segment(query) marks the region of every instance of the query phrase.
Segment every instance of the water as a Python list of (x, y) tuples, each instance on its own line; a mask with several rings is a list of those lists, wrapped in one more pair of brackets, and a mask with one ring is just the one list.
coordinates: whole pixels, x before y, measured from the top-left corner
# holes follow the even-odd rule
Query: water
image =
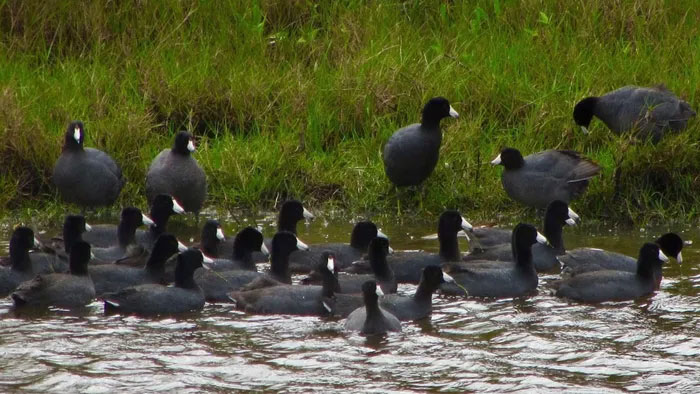
[[(556, 275), (541, 276), (540, 293), (529, 298), (491, 301), (435, 296), (435, 313), (430, 321), (403, 324), (403, 331), (375, 339), (342, 332), (342, 321), (305, 317), (247, 315), (224, 304), (208, 304), (201, 313), (165, 318), (145, 318), (129, 316), (103, 316), (101, 303), (95, 302), (82, 311), (14, 312), (8, 299), (0, 300), (0, 391), (116, 392), (121, 391), (231, 391), (254, 390), (312, 392), (538, 391), (616, 392), (620, 391), (697, 392), (700, 385), (700, 269), (697, 264), (699, 252), (691, 246), (684, 250), (684, 265), (667, 264), (661, 290), (651, 297), (633, 302), (611, 303), (595, 306), (570, 303), (549, 295), (546, 286)], [(612, 231), (603, 228), (582, 227), (565, 230), (566, 247), (596, 246), (635, 255), (640, 245), (668, 229)], [(437, 241), (420, 240), (421, 236), (434, 231), (434, 224), (424, 220), (406, 221), (400, 224), (383, 224), (383, 231), (390, 235), (394, 249), (437, 250)], [(307, 242), (346, 241), (351, 227), (347, 220), (319, 220), (299, 227), (300, 238)], [(169, 228), (187, 240), (198, 232), (191, 223), (173, 223)], [(10, 225), (0, 226), (1, 251), (6, 254)], [(685, 239), (700, 239), (700, 231), (673, 227)], [(270, 231), (274, 221), (270, 215), (255, 220)], [(410, 285), (400, 285), (399, 293), (410, 294), (416, 289)], [(233, 228), (249, 222), (226, 225), (227, 235), (233, 235)]]

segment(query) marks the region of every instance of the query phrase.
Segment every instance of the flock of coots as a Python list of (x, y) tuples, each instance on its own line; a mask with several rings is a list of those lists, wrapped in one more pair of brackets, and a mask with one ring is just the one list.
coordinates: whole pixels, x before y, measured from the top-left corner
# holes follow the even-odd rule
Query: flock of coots
[[(188, 132), (179, 132), (172, 148), (161, 151), (148, 168), (145, 188), (150, 208), (148, 216), (132, 206), (122, 209), (119, 225), (88, 225), (82, 215), (66, 215), (61, 235), (48, 241), (37, 241), (31, 228), (16, 226), (10, 240), (10, 256), (0, 259), (0, 297), (10, 296), (16, 308), (53, 306), (74, 309), (102, 299), (105, 313), (170, 314), (202, 309), (206, 302), (231, 302), (248, 313), (335, 316), (346, 318), (345, 329), (371, 334), (401, 330), (401, 322), (430, 317), (433, 292), (454, 296), (498, 298), (528, 296), (537, 290), (539, 272), (561, 272), (562, 279), (551, 283), (551, 290), (559, 297), (585, 302), (629, 300), (653, 293), (660, 285), (663, 264), (672, 257), (681, 263), (684, 240), (672, 232), (641, 246), (637, 259), (591, 247), (566, 251), (562, 235), (564, 226), (576, 224), (580, 218), (568, 205), (585, 191), (589, 181), (601, 171), (599, 166), (571, 150), (548, 150), (524, 156), (516, 148), (504, 148), (491, 163), (503, 166), (502, 179), (504, 190), (512, 199), (527, 206), (545, 209), (542, 234), (529, 224), (521, 223), (512, 228), (474, 227), (456, 210), (445, 210), (438, 220), (439, 253), (391, 250), (388, 237), (370, 221), (357, 221), (346, 243), (306, 245), (296, 237), (297, 222), (314, 216), (296, 200), (285, 201), (280, 208), (277, 234), (266, 240), (258, 228), (246, 227), (227, 240), (217, 220), (205, 221), (199, 243), (187, 247), (166, 229), (171, 215), (201, 211), (207, 196), (206, 175), (192, 154), (195, 150), (193, 138)], [(628, 86), (598, 97), (583, 98), (574, 108), (574, 121), (586, 131), (594, 115), (616, 133), (631, 132), (656, 143), (666, 132), (682, 130), (695, 114), (689, 105), (662, 87), (647, 88)], [(81, 122), (71, 122), (66, 132), (63, 150), (54, 167), (53, 180), (63, 200), (84, 208), (112, 205), (126, 182), (117, 163), (103, 151), (84, 147), (85, 129)], [(421, 185), (437, 165), (442, 137), (440, 119), (460, 116), (444, 97), (430, 99), (423, 109), (421, 123), (398, 129), (384, 145), (383, 157), (386, 176), (397, 187)], [(396, 294), (400, 283), (418, 284), (413, 296)], [(469, 240), (470, 252), (463, 256), (456, 239), (463, 232)], [(297, 284), (292, 284), (292, 273), (308, 274)], [(269, 261), (269, 269), (258, 271), (259, 264)]]

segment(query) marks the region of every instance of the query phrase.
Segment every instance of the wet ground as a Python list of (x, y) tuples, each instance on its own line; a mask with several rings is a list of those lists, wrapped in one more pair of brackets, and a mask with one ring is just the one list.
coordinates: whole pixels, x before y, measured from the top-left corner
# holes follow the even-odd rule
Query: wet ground
[[(609, 303), (595, 306), (572, 303), (554, 297), (547, 292), (547, 282), (557, 278), (556, 274), (541, 276), (539, 294), (523, 299), (485, 300), (436, 296), (432, 320), (405, 324), (402, 332), (378, 338), (368, 338), (343, 332), (342, 321), (300, 317), (247, 315), (226, 304), (207, 304), (203, 312), (174, 317), (149, 318), (103, 315), (103, 307), (98, 301), (81, 311), (54, 310), (28, 313), (14, 311), (8, 298), (0, 300), (0, 391), (114, 392), (121, 391), (227, 391), (258, 390), (308, 392), (389, 392), (462, 391), (612, 392), (616, 391), (697, 392), (700, 382), (700, 252), (692, 246), (685, 248), (683, 265), (667, 264), (659, 293), (633, 302)], [(565, 230), (566, 247), (593, 246), (636, 255), (640, 245), (671, 229), (686, 239), (700, 239), (700, 231), (683, 227), (659, 228), (629, 231), (614, 231), (585, 225)], [(391, 238), (393, 248), (437, 251), (437, 241), (421, 240), (420, 236), (436, 231), (432, 220), (407, 220), (400, 224), (378, 223)], [(321, 216), (310, 225), (299, 224), (300, 238), (307, 242), (348, 241), (351, 225), (349, 220), (326, 220)], [(168, 227), (185, 241), (198, 237), (196, 227), (175, 221)], [(10, 225), (0, 229), (0, 254), (6, 254)], [(269, 216), (254, 218), (271, 235), (275, 218)], [(249, 222), (226, 223), (227, 236)], [(400, 284), (399, 293), (411, 294), (416, 287)]]

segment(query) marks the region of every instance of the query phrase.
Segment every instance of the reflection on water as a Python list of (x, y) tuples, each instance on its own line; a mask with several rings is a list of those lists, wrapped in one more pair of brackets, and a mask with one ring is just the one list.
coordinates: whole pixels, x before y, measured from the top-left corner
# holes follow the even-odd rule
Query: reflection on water
[[(558, 278), (554, 275), (542, 276), (538, 295), (522, 299), (489, 301), (457, 298), (435, 297), (435, 313), (430, 321), (404, 324), (403, 331), (383, 337), (368, 338), (342, 332), (342, 321), (303, 317), (246, 315), (225, 304), (208, 304), (201, 313), (165, 318), (105, 316), (98, 301), (81, 311), (14, 312), (8, 299), (0, 300), (0, 388), (4, 391), (16, 390), (73, 392), (78, 391), (106, 392), (143, 390), (212, 391), (259, 390), (363, 392), (448, 390), (453, 391), (557, 391), (566, 390), (609, 391), (652, 391), (695, 392), (700, 384), (700, 270), (697, 264), (699, 253), (691, 247), (684, 250), (684, 265), (667, 264), (661, 292), (636, 302), (610, 303), (596, 306), (571, 303), (555, 298), (547, 292), (547, 282)], [(587, 245), (611, 249), (634, 255), (641, 244), (669, 229), (626, 232), (584, 228), (566, 229), (565, 240), (568, 248)], [(382, 223), (383, 231), (391, 236), (393, 248), (437, 250), (437, 241), (420, 240), (421, 236), (434, 231), (435, 225), (427, 220), (400, 224)], [(351, 225), (344, 221), (318, 219), (310, 225), (299, 225), (300, 237), (306, 242), (347, 241)], [(169, 229), (186, 241), (197, 238), (197, 230), (191, 222), (173, 222)], [(256, 219), (270, 233), (274, 226), (274, 215)], [(0, 230), (2, 254), (7, 253), (8, 224)], [(698, 238), (699, 232), (675, 228), (686, 239)], [(250, 221), (224, 225), (227, 235)], [(400, 285), (400, 293), (411, 294), (416, 288), (410, 285)]]

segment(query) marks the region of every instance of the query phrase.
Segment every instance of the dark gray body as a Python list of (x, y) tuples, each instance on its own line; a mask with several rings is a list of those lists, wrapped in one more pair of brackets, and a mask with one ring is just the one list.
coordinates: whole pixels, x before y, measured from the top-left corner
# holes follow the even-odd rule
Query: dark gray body
[(165, 286), (157, 284), (145, 284), (126, 288), (118, 292), (105, 294), (103, 298), (105, 302), (105, 311), (111, 311), (146, 315), (159, 314), (168, 314), (181, 313), (200, 310), (204, 307), (205, 301), (204, 295), (199, 287), (190, 288), (184, 288), (173, 286)]
[(480, 297), (507, 298), (516, 297), (530, 294), (536, 290), (538, 283), (537, 273), (534, 269), (525, 269), (507, 264), (487, 262), (479, 265), (471, 266), (472, 263), (461, 263), (457, 271), (453, 270), (449, 271), (454, 280), (467, 290), (467, 294), (459, 287), (452, 283), (446, 283), (441, 286), (441, 290), (444, 294)]
[(502, 173), (502, 183), (505, 191), (512, 199), (528, 206), (545, 209), (553, 200), (559, 200), (568, 203), (582, 194), (588, 186), (588, 179), (597, 174), (600, 169), (597, 165), (571, 151), (547, 150), (524, 157), (525, 164), (522, 168), (509, 170), (505, 169)]
[(330, 243), (326, 244), (309, 245), (309, 250), (305, 251), (295, 251), (290, 256), (290, 271), (298, 273), (307, 273), (313, 270), (316, 266), (323, 252), (328, 251), (333, 253), (335, 257), (335, 267), (340, 270), (350, 266), (353, 262), (362, 258), (367, 251), (363, 251), (355, 248), (348, 244), (340, 243)]
[(108, 206), (115, 202), (124, 184), (121, 170), (113, 159), (102, 151), (92, 148), (86, 148), (78, 151), (64, 151), (59, 157), (55, 164), (53, 171), (53, 181), (62, 197), (67, 202), (86, 207)]
[(415, 123), (397, 130), (386, 143), (383, 150), (383, 158), (386, 175), (395, 186), (411, 186), (420, 184), (431, 174), (437, 164), (442, 137), (442, 133), (439, 127), (426, 127), (419, 123)]
[(388, 331), (401, 331), (400, 321), (392, 314), (380, 306), (379, 308), (380, 314), (378, 315), (367, 317), (366, 308), (363, 306), (350, 313), (345, 324), (345, 329), (351, 331), (358, 331), (368, 335), (382, 334)]
[(325, 316), (331, 314), (323, 304), (325, 300), (322, 294), (323, 290), (322, 286), (313, 286), (281, 285), (280, 286), (270, 287), (248, 291), (234, 293), (231, 297), (235, 300), (238, 309), (251, 313)]
[[(538, 272), (549, 272), (561, 269), (557, 251), (549, 245), (537, 244), (532, 245), (533, 264)], [(475, 252), (466, 256), (463, 260), (479, 265), (479, 261), (500, 261), (505, 263), (509, 263), (510, 266), (514, 266), (512, 247), (509, 240), (507, 244), (497, 245), (482, 252)]]
[(4, 298), (14, 291), (21, 283), (30, 280), (36, 276), (31, 270), (23, 271), (14, 269), (10, 266), (4, 267), (0, 267), (0, 298)]
[(572, 278), (558, 282), (555, 286), (557, 287), (556, 295), (578, 301), (589, 302), (620, 301), (635, 299), (650, 294), (655, 290), (655, 286), (653, 278), (643, 278), (634, 272), (607, 270), (583, 273)]
[(73, 308), (85, 306), (94, 300), (96, 295), (93, 283), (89, 276), (79, 276), (67, 274), (54, 273), (56, 274), (40, 275), (29, 281), (22, 283), (12, 295), (14, 301), (16, 306), (21, 306), (44, 307), (53, 306), (65, 308)]
[(243, 286), (247, 285), (255, 280), (266, 276), (266, 274), (260, 272), (241, 270), (213, 271), (205, 270), (197, 270), (194, 275), (195, 281), (201, 288), (204, 293), (206, 300), (210, 302), (231, 302), (229, 295), (232, 292), (239, 291)]
[[(439, 254), (426, 252), (397, 252), (386, 257), (389, 266), (393, 272), (396, 282), (401, 283), (409, 283), (418, 284), (424, 268), (430, 265), (439, 265), (444, 262)], [(363, 260), (355, 263), (346, 271), (360, 274), (371, 273), (372, 271), (368, 261)]]
[(108, 293), (116, 292), (128, 287), (151, 283), (159, 283), (162, 278), (158, 275), (153, 275), (143, 268), (135, 268), (123, 265), (103, 264), (105, 265), (89, 266), (88, 270), (95, 286), (95, 291), (98, 296)]
[(512, 229), (506, 229), (502, 228), (481, 226), (482, 227), (475, 227), (468, 235), (470, 240), (469, 245), (472, 250), (479, 247), (483, 248), (487, 248), (506, 243), (510, 243), (512, 235)]
[(695, 112), (691, 109), (688, 103), (680, 99), (668, 90), (662, 87), (641, 87), (629, 85), (608, 93), (599, 97), (594, 109), (593, 114), (606, 124), (609, 129), (618, 134), (637, 128), (640, 137), (645, 138), (651, 137), (654, 142), (658, 142), (666, 131), (679, 131), (685, 129), (689, 118), (695, 116)]
[(181, 155), (173, 153), (170, 149), (163, 149), (152, 162), (149, 168), (146, 179), (146, 193), (149, 204), (159, 194), (168, 194), (176, 199), (186, 211), (198, 213), (202, 207), (207, 195), (207, 186), (206, 175), (195, 159), (189, 155)]

